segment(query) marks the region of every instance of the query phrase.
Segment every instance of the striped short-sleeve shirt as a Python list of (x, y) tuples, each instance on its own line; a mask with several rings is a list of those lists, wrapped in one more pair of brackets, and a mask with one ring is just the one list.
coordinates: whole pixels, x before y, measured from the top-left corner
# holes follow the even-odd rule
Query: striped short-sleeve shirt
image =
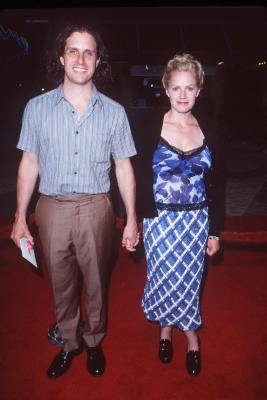
[(127, 158), (137, 154), (124, 107), (101, 93), (93, 85), (92, 98), (84, 114), (78, 119), (74, 107), (65, 99), (62, 84), (59, 87), (44, 94), (31, 99), (27, 104), (24, 111), (20, 136), (17, 147), (21, 150), (38, 155), (40, 180), (39, 191), (44, 194), (49, 195), (80, 193), (96, 194), (109, 192), (110, 182), (109, 174), (111, 166), (111, 157), (115, 160)]

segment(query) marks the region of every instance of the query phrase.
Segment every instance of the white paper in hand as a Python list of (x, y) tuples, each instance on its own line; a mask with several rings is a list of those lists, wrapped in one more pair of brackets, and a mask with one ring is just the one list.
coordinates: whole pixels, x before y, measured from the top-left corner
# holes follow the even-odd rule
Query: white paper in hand
[(36, 268), (38, 267), (37, 264), (34, 250), (31, 244), (26, 237), (22, 237), (20, 240), (21, 249), (22, 253), (22, 256), (35, 266)]

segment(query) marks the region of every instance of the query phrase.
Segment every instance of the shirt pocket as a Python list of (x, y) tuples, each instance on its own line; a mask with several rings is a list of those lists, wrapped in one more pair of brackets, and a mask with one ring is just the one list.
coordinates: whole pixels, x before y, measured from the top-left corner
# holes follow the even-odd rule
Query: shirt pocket
[(100, 132), (102, 133), (95, 133), (90, 137), (92, 138), (88, 138), (88, 146), (84, 147), (88, 149), (88, 157), (91, 162), (98, 163), (105, 163), (109, 162), (111, 155), (111, 141), (107, 134), (104, 132)]

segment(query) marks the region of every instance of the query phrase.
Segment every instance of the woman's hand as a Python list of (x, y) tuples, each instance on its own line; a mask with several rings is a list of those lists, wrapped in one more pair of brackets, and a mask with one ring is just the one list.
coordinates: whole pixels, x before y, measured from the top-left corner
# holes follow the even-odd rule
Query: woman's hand
[(212, 239), (208, 239), (207, 244), (207, 254), (210, 256), (214, 255), (215, 253), (219, 251), (220, 247), (220, 241), (216, 239), (210, 238)]

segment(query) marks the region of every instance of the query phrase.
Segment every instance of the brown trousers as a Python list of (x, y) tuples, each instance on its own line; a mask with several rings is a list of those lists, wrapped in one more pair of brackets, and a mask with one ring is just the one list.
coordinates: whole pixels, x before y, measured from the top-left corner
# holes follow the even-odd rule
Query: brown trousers
[(114, 235), (114, 216), (112, 206), (108, 194), (100, 194), (98, 195), (41, 196), (36, 207), (36, 220), (42, 245), (52, 284), (57, 322), (64, 341), (64, 351), (71, 351), (79, 346), (77, 334), (77, 329), (80, 317), (81, 283), (80, 270), (84, 281), (85, 296), (86, 322), (83, 337), (86, 344), (91, 347), (98, 345), (106, 334), (107, 318), (107, 287), (109, 274), (108, 263)]

